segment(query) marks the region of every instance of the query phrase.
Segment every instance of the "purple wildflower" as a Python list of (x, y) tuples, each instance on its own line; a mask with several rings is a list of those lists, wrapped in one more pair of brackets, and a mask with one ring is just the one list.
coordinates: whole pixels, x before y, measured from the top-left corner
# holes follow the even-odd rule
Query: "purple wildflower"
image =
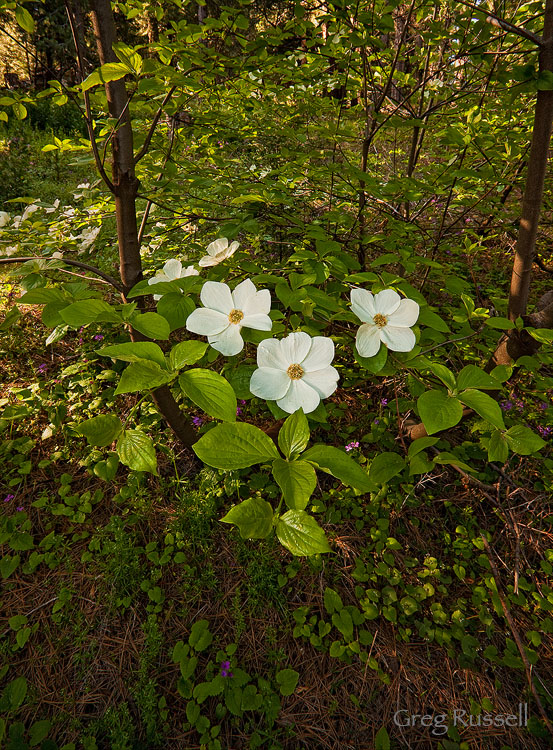
[(352, 442), (346, 445), (345, 448), (346, 451), (349, 452), (354, 449), (359, 448), (360, 444), (359, 441), (352, 441)]
[(541, 402), (539, 405), (539, 409), (542, 410), (542, 411), (547, 409), (548, 407), (548, 403), (546, 402)]
[(388, 400), (387, 398), (383, 398), (382, 400), (381, 398), (380, 404), (383, 406), (387, 406), (388, 402)]
[(103, 340), (104, 336), (100, 334), (97, 334), (93, 336), (93, 340), (95, 341), (99, 341)]
[(4, 499), (5, 504), (6, 503), (12, 501), (15, 497), (16, 496), (12, 494), (8, 494)]
[(200, 417), (194, 417), (192, 420), (193, 424), (197, 427), (200, 427), (203, 423), (204, 420)]
[(551, 434), (552, 430), (552, 428), (548, 426), (546, 427), (538, 426), (537, 429), (540, 434), (543, 438), (547, 437)]
[(238, 406), (236, 410), (236, 415), (237, 417), (241, 415), (243, 411), (241, 407)]
[(230, 670), (230, 661), (225, 661), (221, 662), (221, 676), (224, 677), (233, 677), (233, 676), (232, 672), (228, 671)]
[(500, 406), (503, 411), (508, 411), (512, 409), (514, 404), (510, 401), (502, 401), (501, 403), (500, 401)]
[(379, 419), (375, 419), (373, 422), (373, 424), (378, 425), (380, 421)]
[(15, 509), (18, 511), (22, 511), (24, 510), (23, 506), (19, 506)]
[(245, 406), (246, 404), (246, 400), (242, 399), (239, 399), (238, 402), (241, 406)]
[(45, 363), (43, 363), (38, 366), (37, 371), (42, 374), (43, 373), (48, 369), (48, 365)]

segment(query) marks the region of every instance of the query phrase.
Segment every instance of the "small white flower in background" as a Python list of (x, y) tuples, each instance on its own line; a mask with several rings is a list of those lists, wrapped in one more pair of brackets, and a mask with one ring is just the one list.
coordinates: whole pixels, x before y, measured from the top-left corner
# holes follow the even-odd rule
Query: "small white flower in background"
[(5, 226), (10, 220), (10, 214), (6, 212), (2, 211), (0, 211), (0, 228)]
[(63, 252), (57, 251), (52, 253), (52, 258), (58, 259), (62, 259), (63, 257)]
[(49, 214), (55, 212), (58, 208), (60, 204), (60, 200), (56, 199), (52, 205), (51, 207), (45, 209), (45, 213)]
[(85, 251), (93, 244), (101, 229), (101, 227), (94, 227), (92, 228), (83, 230), (77, 239), (81, 240), (79, 247), (79, 254)]
[(16, 245), (14, 246), (7, 246), (2, 250), (4, 251), (0, 251), (0, 255), (6, 256), (9, 257), (15, 254), (18, 250), (18, 246)]
[(207, 255), (198, 260), (201, 267), (207, 267), (216, 265), (229, 258), (235, 253), (239, 246), (239, 242), (233, 241), (229, 246), (229, 242), (227, 238), (221, 238), (209, 244), (206, 249)]
[(265, 331), (271, 330), (272, 322), (269, 316), (271, 301), (269, 290), (258, 290), (250, 280), (245, 280), (236, 286), (232, 293), (226, 283), (208, 281), (202, 287), (200, 298), (204, 308), (195, 309), (186, 320), (186, 327), (190, 332), (206, 336), (212, 347), (226, 356), (232, 356), (240, 352), (244, 345), (240, 331), (242, 327)]
[(306, 414), (314, 411), (322, 399), (328, 397), (336, 390), (339, 377), (337, 370), (331, 365), (334, 355), (334, 345), (331, 339), (319, 336), (312, 338), (306, 332), (295, 332), (282, 339), (266, 339), (259, 344), (257, 351), (257, 360), (258, 368), (252, 375), (250, 382), (250, 392), (266, 400), (274, 400), (280, 408), (289, 413), (293, 413), (301, 407)]
[(21, 223), (27, 220), (31, 214), (38, 210), (39, 207), (34, 204), (30, 204), (32, 205), (27, 206), (23, 213), (21, 217)]
[[(183, 269), (182, 263), (176, 259), (170, 259), (165, 264), (162, 270), (153, 277), (148, 280), (148, 285), (154, 285), (161, 282), (168, 282), (177, 280), (181, 278), (200, 275), (198, 271), (192, 264)], [(154, 295), (154, 300), (158, 301), (162, 295)]]
[(359, 354), (364, 357), (371, 357), (377, 354), (382, 341), (392, 351), (408, 352), (414, 348), (416, 341), (415, 335), (410, 327), (416, 323), (419, 313), (419, 305), (411, 299), (402, 299), (396, 291), (390, 289), (379, 292), (375, 295), (363, 289), (354, 289), (351, 293), (352, 310), (363, 323), (358, 330), (356, 337), (356, 347)]

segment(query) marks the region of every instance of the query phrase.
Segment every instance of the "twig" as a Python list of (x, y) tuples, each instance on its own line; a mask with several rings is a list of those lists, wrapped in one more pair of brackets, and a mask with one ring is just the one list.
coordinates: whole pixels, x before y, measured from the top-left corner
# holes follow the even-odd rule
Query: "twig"
[(534, 697), (542, 719), (550, 734), (553, 738), (553, 727), (547, 716), (534, 683), (532, 675), (532, 667), (530, 664), (517, 628), (507, 605), (505, 597), (502, 590), (499, 574), (492, 556), (492, 550), (485, 536), (481, 535), (488, 558), (496, 586), (498, 597), (502, 606), (503, 612), (508, 624), (518, 649), (523, 662), (529, 686)]
[(480, 7), (464, 0), (459, 0), (460, 4), (464, 5), (486, 16), (486, 20), (493, 25), (506, 31), (511, 32), (536, 44), (538, 47), (542, 47), (544, 42), (539, 36), (521, 27), (512, 24), (489, 10), (489, 9)]
[(173, 94), (177, 87), (173, 86), (167, 93), (153, 119), (143, 145), (135, 157), (134, 163), (137, 164), (146, 154), (158, 123), (165, 106)]
[[(123, 287), (115, 278), (95, 267), (75, 260), (63, 258), (61, 259), (51, 257), (29, 256), (21, 257), (0, 258), (0, 264), (23, 262), (38, 260), (58, 260), (69, 265), (74, 266), (93, 273), (107, 282), (122, 294), (123, 290)], [(56, 270), (64, 270), (62, 269), (53, 269)]]

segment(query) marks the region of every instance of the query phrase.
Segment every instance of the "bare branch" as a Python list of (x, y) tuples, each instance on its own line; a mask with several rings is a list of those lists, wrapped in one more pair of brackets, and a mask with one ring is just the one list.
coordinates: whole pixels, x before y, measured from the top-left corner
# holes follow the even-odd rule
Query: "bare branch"
[(135, 165), (146, 155), (152, 138), (165, 106), (174, 93), (176, 86), (173, 86), (167, 93), (153, 119), (143, 145), (135, 157)]
[(21, 257), (0, 258), (0, 264), (23, 262), (38, 260), (58, 260), (68, 265), (80, 268), (95, 274), (115, 288), (118, 292), (122, 293), (123, 289), (122, 285), (115, 278), (95, 267), (85, 263), (71, 259), (36, 256), (27, 256)]

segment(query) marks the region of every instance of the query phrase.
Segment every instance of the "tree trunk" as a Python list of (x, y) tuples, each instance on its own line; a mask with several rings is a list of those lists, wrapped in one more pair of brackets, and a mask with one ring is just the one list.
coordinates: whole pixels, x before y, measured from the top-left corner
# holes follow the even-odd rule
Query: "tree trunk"
[[(529, 295), (537, 232), (541, 208), (553, 119), (553, 90), (538, 90), (537, 95), (532, 140), (528, 164), (528, 168), (512, 275), (509, 299), (509, 317), (512, 321), (525, 314)], [(546, 0), (543, 41), (539, 57), (539, 73), (546, 71), (553, 72), (553, 0)]]
[[(132, 126), (129, 109), (129, 103), (124, 79), (106, 83), (105, 87), (110, 116), (117, 121), (111, 140), (112, 148), (112, 181), (115, 200), (121, 278), (124, 296), (142, 277), (142, 270), (137, 227), (136, 197), (139, 184), (135, 174), (135, 163)], [(116, 29), (110, 0), (91, 0), (92, 19), (100, 63), (118, 62), (112, 46), (116, 41)], [(163, 386), (152, 391), (153, 399), (162, 415), (184, 445), (188, 447), (196, 441), (197, 436), (190, 422), (179, 408), (168, 386)], [(131, 340), (145, 340), (138, 332), (131, 330)]]

